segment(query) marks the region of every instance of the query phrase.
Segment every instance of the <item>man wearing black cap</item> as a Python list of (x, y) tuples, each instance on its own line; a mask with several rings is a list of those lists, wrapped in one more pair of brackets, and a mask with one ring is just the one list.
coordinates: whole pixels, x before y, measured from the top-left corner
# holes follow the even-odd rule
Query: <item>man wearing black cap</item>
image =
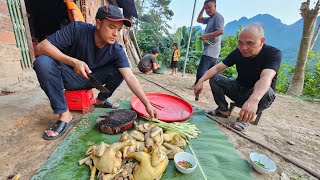
[(98, 81), (105, 85), (110, 92), (108, 93), (99, 93), (95, 104), (100, 107), (114, 108), (118, 108), (119, 104), (111, 103), (108, 99), (124, 79), (134, 94), (138, 96), (141, 101), (144, 105), (148, 114), (152, 117), (156, 117), (156, 111), (151, 105), (144, 93), (140, 84), (130, 69), (129, 63), (122, 46), (118, 44), (117, 40), (123, 25), (130, 27), (131, 21), (124, 18), (120, 10), (116, 7), (112, 5), (99, 7), (96, 17), (96, 26), (82, 22), (73, 22), (62, 29), (51, 35), (40, 43), (37, 48), (44, 55), (37, 58), (34, 63), (34, 67), (41, 87), (49, 98), (51, 106), (55, 114), (59, 114), (59, 120), (45, 131), (43, 138), (49, 140), (56, 139), (66, 132), (67, 129), (73, 125), (76, 121), (69, 111), (64, 94), (64, 90), (90, 89), (92, 86), (86, 73), (91, 73)]
[(157, 57), (159, 53), (158, 49), (154, 48), (152, 51), (152, 54), (146, 54), (139, 63), (138, 66), (139, 71), (145, 74), (150, 74), (154, 71), (158, 69), (160, 66), (156, 58)]

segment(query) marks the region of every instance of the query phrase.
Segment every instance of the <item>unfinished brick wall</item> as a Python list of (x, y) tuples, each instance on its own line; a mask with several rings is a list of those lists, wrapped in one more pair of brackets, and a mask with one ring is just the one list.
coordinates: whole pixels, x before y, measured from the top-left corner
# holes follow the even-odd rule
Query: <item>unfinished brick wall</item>
[(94, 24), (95, 20), (95, 16), (97, 11), (100, 6), (106, 4), (101, 0), (81, 0), (82, 10), (84, 16), (87, 23), (89, 23)]
[(0, 44), (3, 44), (16, 45), (15, 36), (14, 36), (12, 23), (10, 17), (9, 12), (6, 1), (4, 0), (0, 0)]
[(18, 78), (22, 76), (22, 69), (20, 63), (20, 50), (17, 48), (16, 43), (13, 27), (9, 13), (9, 11), (6, 0), (0, 0), (0, 67), (1, 71), (0, 76), (0, 89), (15, 83), (19, 82)]

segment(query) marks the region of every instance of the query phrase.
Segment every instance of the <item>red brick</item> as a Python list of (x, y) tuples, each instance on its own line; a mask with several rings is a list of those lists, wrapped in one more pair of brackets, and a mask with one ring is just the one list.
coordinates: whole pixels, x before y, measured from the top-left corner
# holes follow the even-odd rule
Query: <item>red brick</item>
[(15, 36), (13, 32), (6, 32), (0, 31), (0, 44), (16, 44)]
[[(81, 1), (84, 3), (81, 5), (84, 5), (85, 2), (86, 4), (85, 3), (86, 11), (82, 11), (83, 13), (84, 15), (85, 13), (86, 19), (85, 17), (86, 21), (86, 22), (90, 23), (94, 23), (95, 21), (95, 16), (98, 9), (103, 3), (102, 1), (98, 0), (93, 0), (89, 1)], [(85, 6), (81, 6), (83, 7)]]
[(8, 17), (2, 16), (1, 19), (2, 19), (3, 27), (5, 31), (13, 31), (13, 27), (11, 19)]
[(86, 13), (86, 9), (85, 5), (83, 6), (82, 7), (82, 13), (84, 17), (84, 18), (86, 21), (87, 22), (88, 22), (86, 16), (87, 16)]
[(0, 14), (9, 15), (9, 10), (6, 2), (2, 0), (0, 0)]

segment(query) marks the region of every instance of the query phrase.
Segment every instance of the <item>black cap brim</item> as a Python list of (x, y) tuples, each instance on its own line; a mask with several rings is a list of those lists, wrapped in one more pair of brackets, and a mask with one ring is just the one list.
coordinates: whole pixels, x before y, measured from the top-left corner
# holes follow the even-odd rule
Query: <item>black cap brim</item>
[(131, 27), (132, 24), (130, 20), (123, 18), (119, 19), (107, 18), (105, 19), (115, 22), (123, 21), (124, 25), (128, 27)]

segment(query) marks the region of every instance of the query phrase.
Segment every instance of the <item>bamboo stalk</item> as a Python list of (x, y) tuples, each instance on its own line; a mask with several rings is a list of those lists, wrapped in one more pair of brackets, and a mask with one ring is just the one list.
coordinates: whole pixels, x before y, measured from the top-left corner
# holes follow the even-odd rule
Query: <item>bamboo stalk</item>
[(140, 62), (141, 58), (140, 58), (138, 53), (137, 50), (133, 44), (133, 41), (129, 42), (131, 43), (132, 51), (133, 49), (133, 55), (135, 59), (136, 64), (138, 64)]
[(15, 6), (17, 10), (18, 22), (20, 33), (21, 33), (22, 45), (25, 54), (26, 60), (25, 58), (26, 67), (28, 68), (32, 68), (32, 63), (31, 61), (29, 48), (27, 43), (26, 34), (26, 30), (24, 25), (23, 20), (21, 9), (21, 7), (19, 1), (20, 0), (15, 0), (15, 2), (16, 6)]
[(138, 43), (136, 39), (135, 34), (133, 30), (130, 30), (129, 34), (130, 32), (130, 37), (135, 47), (137, 53), (139, 57), (139, 60), (143, 59), (142, 58), (142, 56), (139, 48)]
[[(24, 0), (19, 0), (20, 4), (21, 11), (23, 20), (24, 28), (25, 26), (26, 39), (30, 55), (30, 58), (32, 62), (35, 60), (34, 48), (32, 43), (32, 39), (30, 30), (28, 18), (25, 4)], [(32, 66), (30, 62), (29, 66), (30, 65), (29, 67), (31, 68)]]

